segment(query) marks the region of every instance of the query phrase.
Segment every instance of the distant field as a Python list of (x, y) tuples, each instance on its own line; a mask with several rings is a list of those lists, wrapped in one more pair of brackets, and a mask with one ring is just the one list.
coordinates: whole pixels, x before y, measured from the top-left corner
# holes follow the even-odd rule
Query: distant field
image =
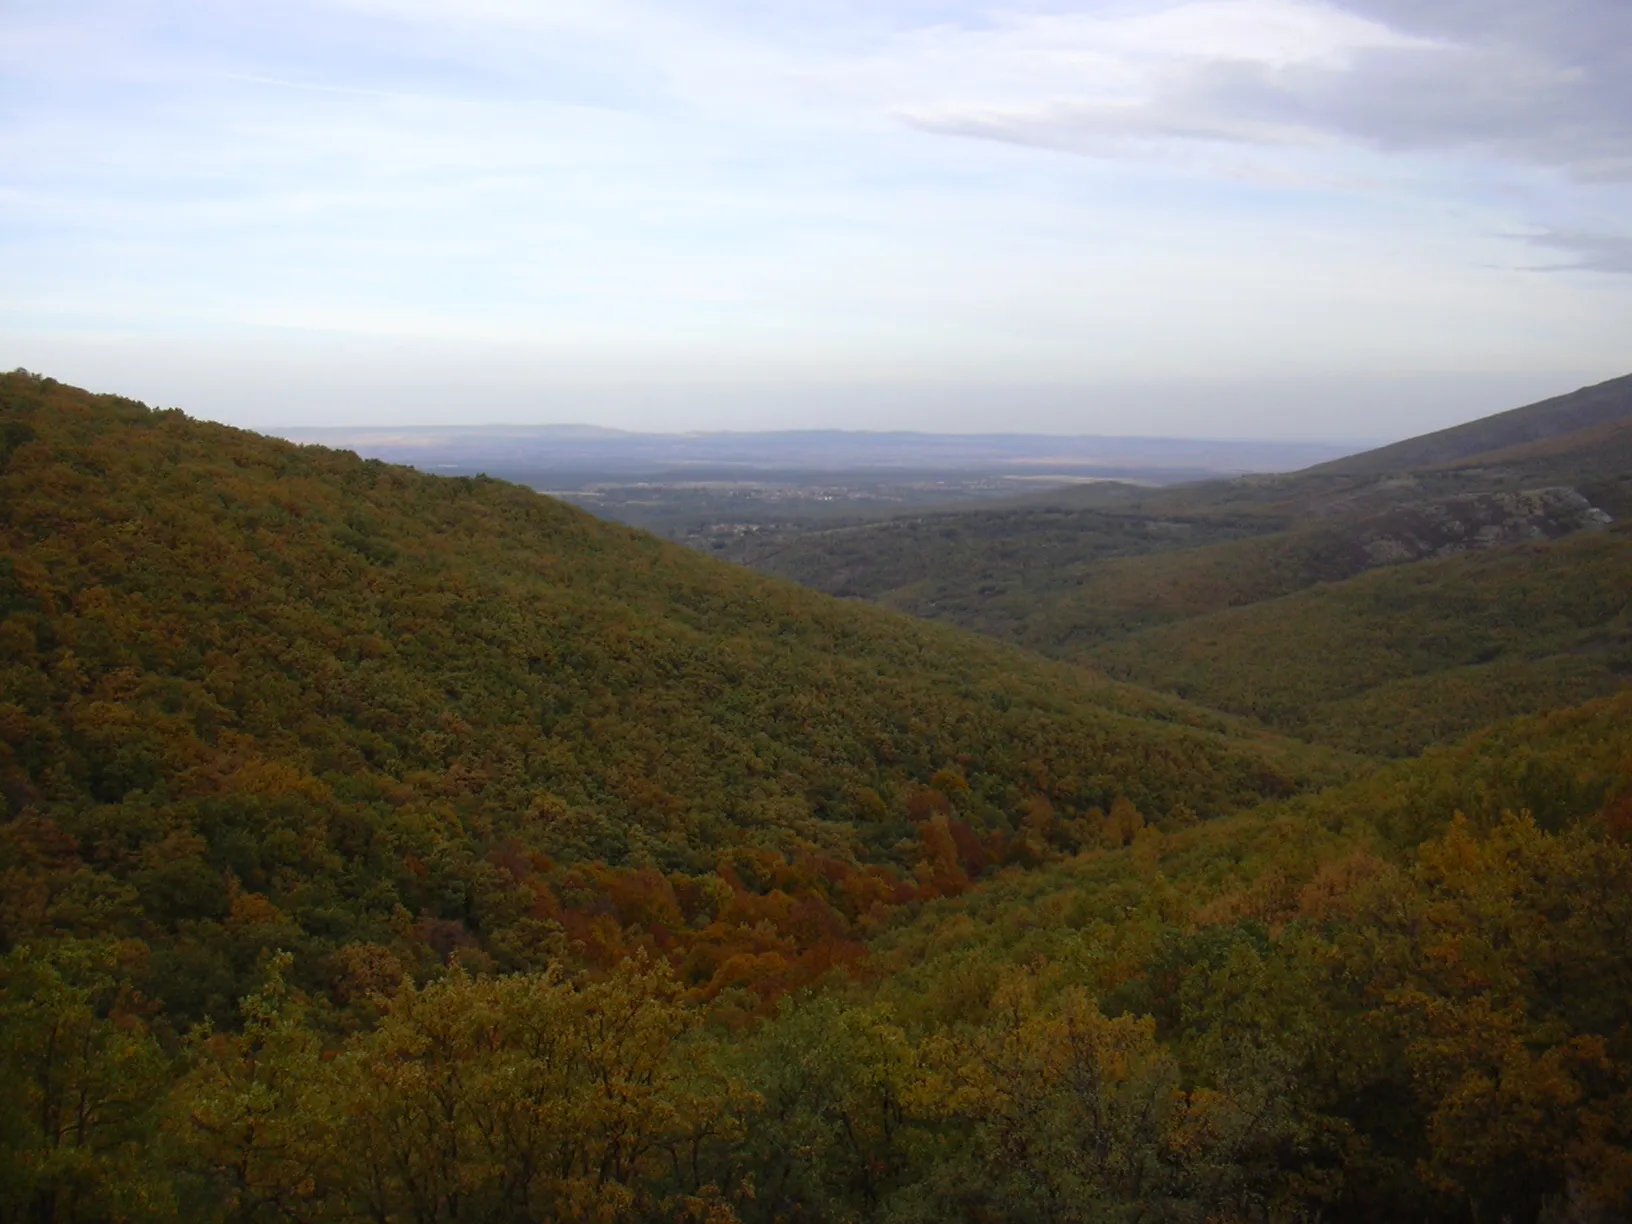
[(720, 473), (745, 478), (756, 472), (972, 472), (1105, 476), (1140, 472), (1200, 475), (1292, 470), (1347, 455), (1352, 448), (1320, 443), (1022, 434), (951, 434), (830, 430), (717, 433), (645, 434), (575, 425), (397, 428), (301, 428), (269, 431), (292, 441), (353, 450), (363, 455), (431, 470), (548, 473), (567, 481), (608, 478), (720, 479)]

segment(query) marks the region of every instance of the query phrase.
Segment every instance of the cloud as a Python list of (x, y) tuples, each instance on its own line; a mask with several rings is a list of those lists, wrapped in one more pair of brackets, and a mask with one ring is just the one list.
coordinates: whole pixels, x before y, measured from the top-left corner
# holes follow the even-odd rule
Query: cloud
[(932, 102), (901, 108), (907, 121), (924, 130), (1103, 154), (1143, 141), (1218, 141), (1296, 147), (1349, 143), (1384, 151), (1466, 151), (1521, 165), (1557, 169), (1582, 182), (1632, 183), (1632, 7), (1623, 0), (1342, 0), (1341, 5), (1237, 0), (1233, 3), (1179, 4), (1145, 17), (1085, 24), (1082, 35), (1138, 70), (1139, 89), (1108, 98), (1100, 81), (1088, 76), (1068, 86), (1052, 80), (1046, 93), (997, 105)]
[(1560, 265), (1549, 265), (1539, 269), (1544, 271), (1583, 270), (1632, 275), (1632, 235), (1576, 231), (1553, 231), (1528, 238), (1531, 245), (1564, 252), (1574, 257), (1574, 262)]

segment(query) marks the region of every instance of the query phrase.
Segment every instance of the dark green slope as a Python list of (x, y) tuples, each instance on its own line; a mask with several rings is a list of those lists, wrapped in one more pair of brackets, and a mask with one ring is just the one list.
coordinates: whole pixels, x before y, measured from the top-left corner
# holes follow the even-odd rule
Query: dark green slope
[(1518, 493), (1482, 493), (1408, 502), (1380, 512), (1319, 516), (1285, 529), (1283, 517), (1226, 512), (1164, 514), (1058, 510), (952, 513), (839, 531), (815, 532), (782, 548), (755, 554), (759, 567), (830, 593), (871, 600), (901, 611), (974, 629), (1061, 658), (1092, 661), (1099, 646), (1131, 632), (1222, 609), (1245, 606), (1382, 567), (1484, 548), (1602, 529), (1606, 518), (1591, 502), (1567, 487)]
[[(1122, 792), (1154, 812), (1182, 803), (1214, 813), (1301, 783), (1308, 765), (1283, 744), (1226, 733), (1219, 717), (955, 632), (819, 596), (710, 560), (498, 481), (438, 479), (316, 448), (301, 448), (15, 374), (0, 381), (7, 449), (0, 487), (4, 784), (10, 810), (71, 824), (104, 809), (128, 808), (132, 825), (162, 826), (178, 805), (225, 804), (220, 852), (261, 876), (335, 852), (346, 838), (387, 857), (378, 832), (452, 821), (479, 839), (506, 828), (549, 854), (696, 866), (726, 845), (815, 846), (843, 856), (886, 857), (907, 833), (897, 798), (945, 767), (962, 771), (986, 819), (1004, 821), (1036, 790), (1069, 805), (1105, 804)], [(312, 845), (267, 847), (234, 804), (295, 794), (327, 813)]]
[(1632, 535), (1619, 529), (1375, 570), (1344, 582), (1319, 585), (1278, 599), (1193, 617), (1099, 645), (1085, 655), (1112, 674), (1256, 718), (1296, 736), (1364, 752), (1402, 754), (1460, 736), (1493, 720), (1584, 701), (1619, 689), (1632, 675)]
[(782, 541), (769, 532), (737, 543), (735, 557), (756, 568), (841, 597), (867, 599), (919, 616), (942, 620), (1033, 646), (1043, 645), (1026, 632), (1027, 623), (1047, 601), (1070, 595), (1096, 566), (1117, 558), (1138, 557), (1248, 539), (1265, 531), (1264, 524), (1251, 516), (1125, 513), (1044, 505), (914, 516), (861, 526), (801, 532)]

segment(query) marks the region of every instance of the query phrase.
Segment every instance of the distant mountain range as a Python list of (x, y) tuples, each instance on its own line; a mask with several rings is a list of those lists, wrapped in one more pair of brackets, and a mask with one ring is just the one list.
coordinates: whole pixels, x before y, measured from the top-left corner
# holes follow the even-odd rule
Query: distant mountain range
[(629, 433), (584, 425), (488, 426), (419, 428), (304, 428), (273, 431), (288, 440), (353, 450), (362, 455), (446, 473), (526, 474), (534, 484), (591, 474), (622, 477), (694, 475), (701, 471), (799, 470), (809, 472), (1007, 470), (1038, 474), (1138, 476), (1157, 480), (1260, 471), (1285, 471), (1339, 458), (1351, 448), (1321, 443), (1016, 434), (950, 434), (827, 430), (661, 434)]

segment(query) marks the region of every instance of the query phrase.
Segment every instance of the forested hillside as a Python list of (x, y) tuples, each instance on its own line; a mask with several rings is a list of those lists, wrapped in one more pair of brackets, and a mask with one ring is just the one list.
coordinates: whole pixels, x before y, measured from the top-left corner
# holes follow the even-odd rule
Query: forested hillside
[[(1100, 524), (1102, 573), (1148, 566), (1126, 619), (1100, 638), (1117, 668), (1205, 701), (1159, 695), (1023, 649), (724, 565), (499, 481), (440, 478), (231, 430), (19, 373), (0, 384), (0, 1224), (574, 1222), (585, 1224), (1013, 1224), (1371, 1222), (1596, 1224), (1632, 1213), (1632, 693), (1497, 724), (1405, 762), (1371, 758), (1616, 687), (1626, 668), (1626, 535), (1563, 495), (1510, 503), (1488, 488), (1397, 511), (1364, 494), (1337, 556), (1284, 502), (1194, 514), (1190, 548), (1145, 549), (1149, 528)], [(1231, 604), (1217, 596), (1410, 537), (1423, 551)], [(1494, 533), (1491, 548), (1440, 556), (1450, 524)], [(1309, 746), (1260, 722), (1342, 746)]]
[(1499, 718), (1569, 705), (1613, 692), (1632, 679), (1632, 532), (1619, 528), (1559, 541), (1477, 552), (1375, 570), (1349, 581), (1323, 584), (1261, 603), (1196, 616), (1098, 645), (1087, 657), (1112, 674), (1256, 718), (1299, 738), (1385, 755), (1410, 755), (1433, 743), (1446, 742)]
[[(7, 938), (56, 929), (158, 940), (147, 988), (184, 1015), (223, 1014), (255, 968), (254, 938), (235, 935), (234, 897), (259, 897), (288, 931), (298, 981), (332, 981), (347, 947), (407, 944), (410, 956), (444, 956), (457, 945), (525, 964), (528, 924), (557, 915), (543, 896), (566, 870), (592, 917), (615, 884), (582, 879), (582, 871), (669, 873), (693, 882), (724, 869), (764, 891), (784, 871), (821, 898), (816, 926), (845, 940), (876, 906), (934, 892), (926, 820), (937, 815), (960, 842), (942, 875), (1050, 852), (1027, 841), (1027, 806), (1043, 799), (1079, 816), (1124, 797), (1151, 813), (1219, 814), (1329, 775), (1330, 763), (1293, 745), (1234, 733), (1226, 719), (967, 636), (821, 597), (720, 564), (501, 482), (437, 479), (319, 449), (300, 448), (14, 374), (3, 383), (7, 446), (0, 486), (5, 528), (1, 782), (9, 805)], [(686, 923), (721, 908), (711, 882), (687, 902)], [(730, 954), (716, 948), (690, 970), (707, 979)], [(794, 955), (816, 941), (783, 933)]]

